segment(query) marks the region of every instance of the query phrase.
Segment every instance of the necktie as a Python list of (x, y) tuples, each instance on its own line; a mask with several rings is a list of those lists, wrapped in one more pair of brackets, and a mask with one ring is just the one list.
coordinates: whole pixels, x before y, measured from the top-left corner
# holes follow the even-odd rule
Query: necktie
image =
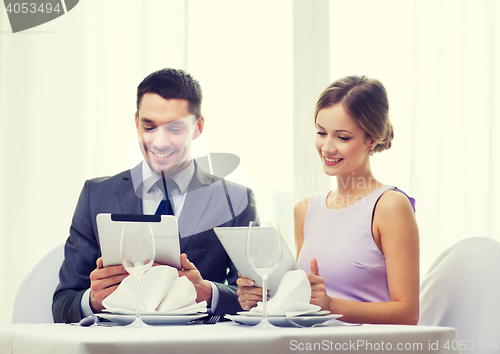
[[(169, 195), (167, 185), (165, 178), (163, 178), (159, 181), (158, 181), (160, 189), (164, 191), (164, 198), (160, 203), (155, 213), (155, 215), (174, 215), (173, 209), (169, 199)], [(176, 182), (171, 181), (174, 183)], [(170, 184), (172, 183), (167, 183)]]

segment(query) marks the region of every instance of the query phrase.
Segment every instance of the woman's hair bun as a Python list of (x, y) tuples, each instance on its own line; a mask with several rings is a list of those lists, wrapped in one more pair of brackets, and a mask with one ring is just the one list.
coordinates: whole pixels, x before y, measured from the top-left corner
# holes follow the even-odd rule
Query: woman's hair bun
[(386, 125), (386, 134), (384, 140), (380, 142), (375, 146), (374, 151), (375, 152), (379, 152), (390, 149), (392, 145), (392, 141), (394, 137), (394, 130), (393, 125), (389, 122), (391, 121), (387, 120)]

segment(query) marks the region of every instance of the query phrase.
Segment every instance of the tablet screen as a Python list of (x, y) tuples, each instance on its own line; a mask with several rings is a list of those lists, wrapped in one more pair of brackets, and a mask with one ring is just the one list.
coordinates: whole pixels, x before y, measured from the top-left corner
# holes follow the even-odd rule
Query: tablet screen
[[(248, 227), (224, 227), (222, 228), (213, 228), (216, 234), (241, 276), (255, 281), (255, 286), (262, 287), (262, 282), (261, 278), (253, 269), (248, 262), (246, 256), (246, 243), (248, 231)], [(295, 270), (299, 268), (285, 241), (281, 237), (282, 245), (282, 258), (279, 265), (269, 277), (268, 284), (269, 295), (272, 297), (276, 292), (280, 282), (285, 273), (291, 270)]]
[(121, 264), (120, 253), (120, 243), (123, 226), (128, 223), (136, 223), (138, 222), (150, 224), (155, 242), (155, 262), (180, 269), (180, 251), (177, 220), (173, 215), (153, 215), (131, 214), (116, 214), (102, 213), (97, 215), (96, 219), (103, 262), (103, 266), (116, 265)]

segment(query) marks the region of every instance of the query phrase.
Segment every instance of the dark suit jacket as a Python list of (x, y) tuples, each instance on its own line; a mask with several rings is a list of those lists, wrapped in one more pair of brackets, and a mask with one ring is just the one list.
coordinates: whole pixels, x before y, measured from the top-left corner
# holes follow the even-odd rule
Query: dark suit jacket
[[(228, 181), (224, 181), (205, 173), (195, 162), (195, 172), (188, 191), (181, 215), (178, 221), (181, 253), (186, 253), (189, 260), (195, 264), (204, 279), (214, 282), (219, 290), (219, 302), (215, 314), (235, 313), (241, 310), (236, 294), (237, 271), (214, 232), (213, 227), (246, 226), (257, 217), (253, 195), (250, 189)], [(142, 214), (142, 201), (134, 189), (131, 176), (140, 171), (140, 165), (131, 171), (128, 170), (112, 177), (94, 179), (86, 181), (78, 201), (65, 247), (65, 259), (60, 270), (60, 282), (55, 292), (53, 302), (53, 314), (55, 322), (78, 322), (81, 318), (80, 304), (83, 294), (90, 286), (89, 274), (96, 268), (96, 261), (101, 255), (96, 220), (97, 213)]]

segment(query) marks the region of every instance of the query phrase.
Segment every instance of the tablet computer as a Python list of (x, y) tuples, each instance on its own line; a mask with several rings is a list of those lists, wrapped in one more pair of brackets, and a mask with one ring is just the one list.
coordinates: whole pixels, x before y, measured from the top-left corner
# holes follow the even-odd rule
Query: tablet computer
[[(215, 233), (240, 274), (243, 277), (251, 279), (255, 281), (255, 286), (262, 287), (262, 281), (260, 276), (256, 273), (248, 262), (246, 256), (246, 244), (248, 231), (248, 227), (222, 227), (220, 228), (214, 228)], [(281, 237), (282, 245), (282, 258), (278, 266), (268, 278), (268, 290), (271, 297), (275, 294), (283, 276), (290, 270), (294, 270), (299, 269), (294, 257), (288, 247), (285, 241)]]
[(117, 265), (121, 264), (120, 253), (120, 244), (123, 226), (129, 223), (146, 223), (150, 225), (152, 230), (155, 243), (155, 262), (181, 269), (180, 260), (180, 250), (177, 219), (171, 215), (114, 214), (102, 213), (97, 215), (96, 219), (103, 262), (103, 266)]

